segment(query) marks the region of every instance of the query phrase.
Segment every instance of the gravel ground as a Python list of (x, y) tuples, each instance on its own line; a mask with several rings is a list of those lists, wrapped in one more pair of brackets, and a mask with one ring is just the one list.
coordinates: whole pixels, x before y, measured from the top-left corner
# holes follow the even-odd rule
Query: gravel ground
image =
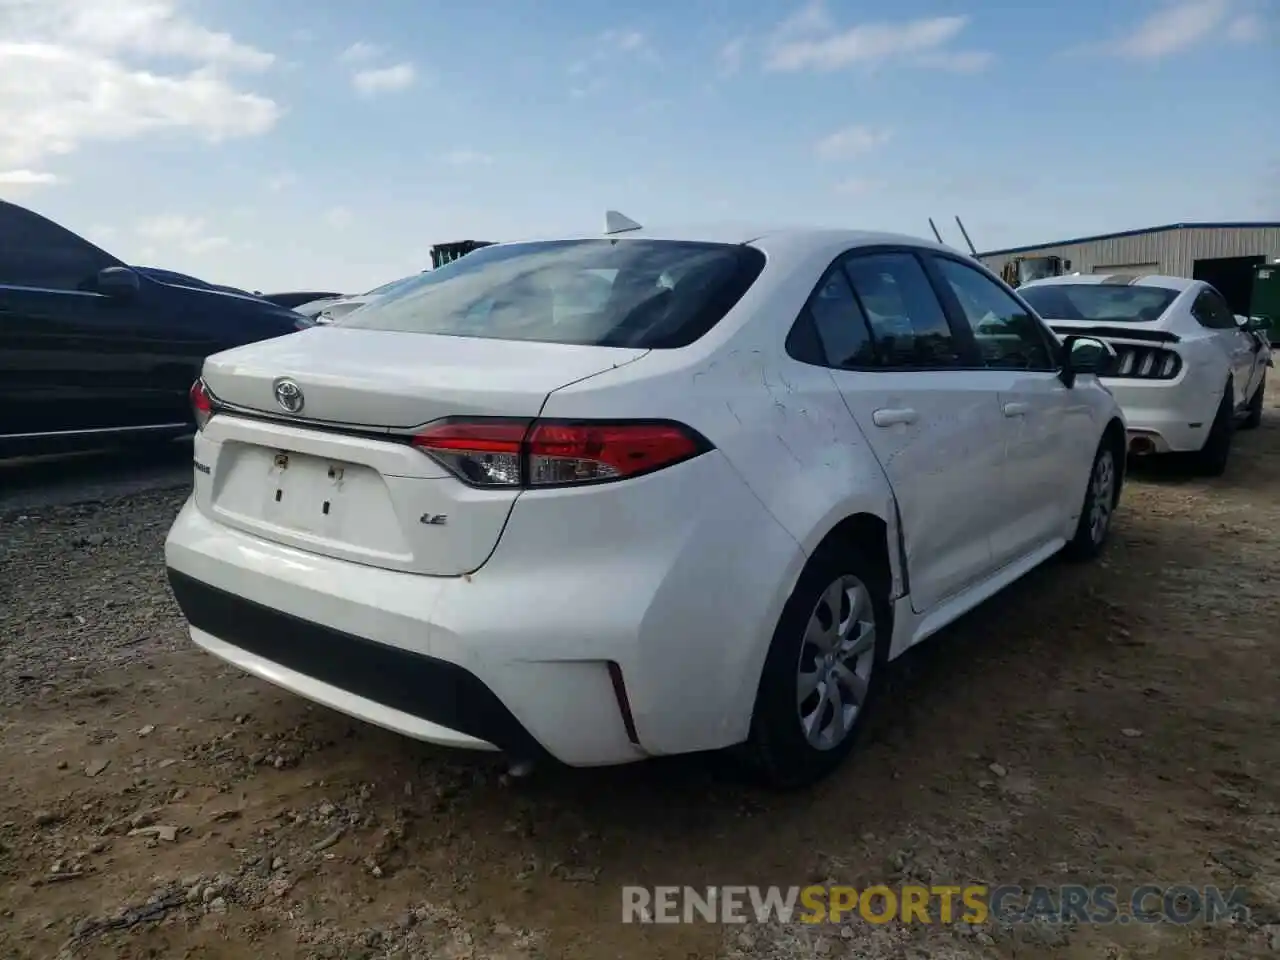
[[(3, 957), (666, 958), (1156, 958), (1175, 960), (1274, 956), (1280, 949), (1280, 735), (1276, 645), (1280, 636), (1280, 413), (1270, 409), (1262, 430), (1242, 435), (1227, 477), (1205, 482), (1168, 467), (1134, 477), (1105, 560), (1087, 567), (1051, 563), (905, 659), (859, 756), (814, 792), (783, 796), (749, 791), (694, 758), (600, 771), (539, 770), (531, 779), (508, 783), (492, 760), (434, 749), (355, 722), (225, 668), (190, 645), (164, 580), (160, 547), (186, 490), (156, 476), (33, 483), (0, 501), (0, 949)], [(938, 882), (1244, 885), (1253, 919), (1224, 926), (980, 927), (621, 926), (619, 885), (915, 881)]]

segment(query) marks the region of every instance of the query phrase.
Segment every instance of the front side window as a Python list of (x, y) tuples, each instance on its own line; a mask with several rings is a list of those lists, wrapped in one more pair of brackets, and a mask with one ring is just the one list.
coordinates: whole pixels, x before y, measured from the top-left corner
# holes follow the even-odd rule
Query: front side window
[(935, 261), (943, 278), (957, 298), (964, 316), (971, 328), (984, 365), (990, 367), (1046, 371), (1054, 368), (1045, 334), (1037, 319), (1019, 302), (991, 280), (973, 268), (951, 259), (938, 257)]
[(116, 259), (76, 235), (41, 216), (21, 207), (0, 200), (0, 284), (55, 290), (87, 291), (92, 289), (98, 272), (107, 267), (120, 265)]
[(764, 253), (744, 245), (616, 238), (595, 240), (553, 241), (487, 246), (424, 274), (340, 321), (343, 327), (483, 338), (642, 348), (671, 348), (687, 345), (704, 334), (728, 313), (764, 269)]
[(862, 311), (872, 331), (878, 363), (881, 367), (912, 368), (952, 367), (961, 363), (961, 357), (942, 307), (921, 264), (912, 253), (851, 254), (843, 260), (843, 265)]

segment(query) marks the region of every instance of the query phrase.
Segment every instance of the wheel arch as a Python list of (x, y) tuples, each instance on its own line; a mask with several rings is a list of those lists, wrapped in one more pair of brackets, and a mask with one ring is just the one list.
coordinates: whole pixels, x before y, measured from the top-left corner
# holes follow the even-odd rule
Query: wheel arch
[(810, 556), (850, 548), (856, 549), (874, 565), (883, 578), (882, 586), (888, 589), (890, 600), (899, 597), (899, 588), (905, 594), (907, 581), (906, 570), (901, 564), (902, 548), (895, 502), (892, 525), (877, 513), (861, 510), (846, 515), (833, 524), (810, 551)]

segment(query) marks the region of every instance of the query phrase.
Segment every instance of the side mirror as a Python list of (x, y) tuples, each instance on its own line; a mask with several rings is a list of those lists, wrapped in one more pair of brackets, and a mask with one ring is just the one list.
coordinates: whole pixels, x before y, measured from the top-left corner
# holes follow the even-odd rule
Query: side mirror
[(1117, 359), (1116, 351), (1105, 341), (1086, 336), (1070, 335), (1063, 340), (1061, 377), (1065, 385), (1069, 387), (1073, 386), (1077, 377), (1083, 374), (1092, 374), (1096, 376), (1105, 376), (1112, 370)]
[(96, 280), (96, 288), (98, 292), (110, 297), (120, 299), (128, 299), (137, 293), (140, 288), (140, 278), (136, 272), (124, 266), (113, 266), (105, 268), (98, 273)]

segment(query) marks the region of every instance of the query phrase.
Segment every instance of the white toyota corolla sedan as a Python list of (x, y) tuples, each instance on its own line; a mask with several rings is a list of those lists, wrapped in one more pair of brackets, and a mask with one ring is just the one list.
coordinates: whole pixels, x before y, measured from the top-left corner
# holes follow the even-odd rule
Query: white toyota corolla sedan
[(1226, 470), (1235, 426), (1258, 427), (1262, 417), (1267, 369), (1273, 361), (1263, 322), (1236, 318), (1217, 289), (1202, 281), (1168, 276), (1073, 275), (1043, 279), (1023, 285), (1019, 292), (1060, 335), (1083, 334), (1107, 341), (1117, 358), (1102, 377), (1126, 414), (1130, 451), (1136, 454), (1195, 453), (1204, 472), (1215, 476)]
[(1087, 337), (1059, 344), (1026, 303), (979, 263), (949, 248), (901, 235), (815, 230), (664, 233), (638, 229), (606, 236), (489, 246), (428, 274), (333, 325), (211, 356), (191, 394), (197, 414), (194, 487), (165, 544), (169, 578), (197, 645), (246, 671), (345, 713), (435, 744), (503, 751), (520, 765), (548, 755), (570, 765), (614, 764), (659, 755), (733, 747), (768, 781), (798, 786), (831, 771), (850, 750), (890, 660), (1060, 551), (1089, 558), (1105, 541), (1124, 478), (1125, 420), (1094, 374), (1111, 351)]

